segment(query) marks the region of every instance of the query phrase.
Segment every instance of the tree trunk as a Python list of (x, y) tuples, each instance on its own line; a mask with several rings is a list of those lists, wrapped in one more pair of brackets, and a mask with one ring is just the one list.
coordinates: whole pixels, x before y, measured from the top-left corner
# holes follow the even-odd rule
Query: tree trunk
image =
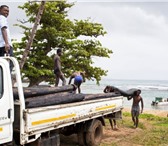
[(30, 51), (31, 46), (33, 42), (33, 40), (35, 36), (37, 29), (38, 26), (41, 19), (41, 17), (43, 13), (45, 7), (44, 7), (46, 2), (44, 1), (42, 1), (37, 15), (36, 18), (32, 31), (30, 35), (30, 36), (29, 40), (27, 44), (21, 60), (20, 65), (20, 69), (22, 69), (27, 59), (27, 57)]

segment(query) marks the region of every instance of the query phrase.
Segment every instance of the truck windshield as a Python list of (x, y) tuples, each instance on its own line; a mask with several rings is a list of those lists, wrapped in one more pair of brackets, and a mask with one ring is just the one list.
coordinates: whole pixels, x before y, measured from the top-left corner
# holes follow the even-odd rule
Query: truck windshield
[(0, 67), (0, 100), (2, 98), (3, 90), (3, 76), (2, 67)]

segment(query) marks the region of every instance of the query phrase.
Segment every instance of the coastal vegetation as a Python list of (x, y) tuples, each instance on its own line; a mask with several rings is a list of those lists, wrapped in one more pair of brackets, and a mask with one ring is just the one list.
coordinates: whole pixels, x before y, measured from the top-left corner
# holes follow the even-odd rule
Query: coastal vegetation
[[(94, 59), (101, 57), (110, 58), (110, 54), (112, 53), (112, 50), (102, 46), (102, 45), (98, 38), (103, 36), (107, 33), (103, 28), (102, 24), (95, 22), (90, 18), (86, 18), (85, 20), (69, 19), (68, 13), (76, 3), (70, 3), (66, 1), (51, 1), (45, 3), (44, 10), (42, 15), (34, 38), (31, 46), (29, 54), (24, 65), (22, 69), (22, 74), (23, 78), (27, 78), (29, 82), (29, 86), (37, 85), (43, 81), (53, 84), (55, 78), (53, 71), (53, 55), (56, 54), (56, 50), (60, 47), (63, 51), (63, 55), (61, 58), (62, 66), (62, 70), (65, 75), (65, 77), (69, 77), (74, 71), (85, 71), (87, 80), (94, 79), (99, 83), (101, 77), (106, 75), (107, 71), (101, 68), (94, 65)], [(23, 36), (20, 42), (14, 43), (15, 52), (15, 57), (21, 62), (27, 44), (29, 39), (32, 26), (35, 22), (38, 11), (40, 6), (40, 2), (28, 2), (23, 5), (18, 7), (24, 10), (27, 16), (25, 20), (15, 25), (23, 28)]]
[[(105, 135), (103, 140), (101, 146), (122, 146), (126, 145), (135, 146), (166, 146), (168, 143), (168, 117), (161, 117), (151, 114), (145, 114), (145, 113), (140, 115), (139, 123), (139, 127), (135, 129), (134, 129), (132, 120), (131, 119), (131, 114), (128, 112), (124, 112), (123, 114), (123, 118), (122, 120), (117, 122), (119, 129), (116, 131), (114, 131), (110, 129), (110, 125), (106, 126), (105, 129), (104, 133)], [(110, 130), (111, 132), (108, 131)]]

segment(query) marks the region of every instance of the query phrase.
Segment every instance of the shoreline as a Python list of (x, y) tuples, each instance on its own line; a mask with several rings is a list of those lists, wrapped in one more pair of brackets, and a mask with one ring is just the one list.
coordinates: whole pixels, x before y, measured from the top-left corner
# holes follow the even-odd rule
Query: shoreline
[[(158, 110), (144, 109), (143, 113), (141, 114), (145, 113), (143, 114), (150, 114), (161, 117), (168, 117), (168, 111)], [(131, 112), (131, 106), (130, 108), (128, 107), (124, 107), (123, 110), (123, 112)]]

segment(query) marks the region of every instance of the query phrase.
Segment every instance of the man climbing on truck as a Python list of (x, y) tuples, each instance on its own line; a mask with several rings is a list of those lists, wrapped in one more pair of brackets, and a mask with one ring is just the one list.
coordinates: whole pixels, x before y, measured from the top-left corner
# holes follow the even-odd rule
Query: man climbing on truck
[(74, 77), (74, 83), (77, 87), (78, 89), (78, 93), (81, 93), (81, 88), (80, 87), (83, 81), (84, 83), (85, 81), (84, 73), (85, 74), (84, 72), (78, 71), (79, 72), (74, 72), (70, 77), (69, 84), (71, 84), (71, 81)]

